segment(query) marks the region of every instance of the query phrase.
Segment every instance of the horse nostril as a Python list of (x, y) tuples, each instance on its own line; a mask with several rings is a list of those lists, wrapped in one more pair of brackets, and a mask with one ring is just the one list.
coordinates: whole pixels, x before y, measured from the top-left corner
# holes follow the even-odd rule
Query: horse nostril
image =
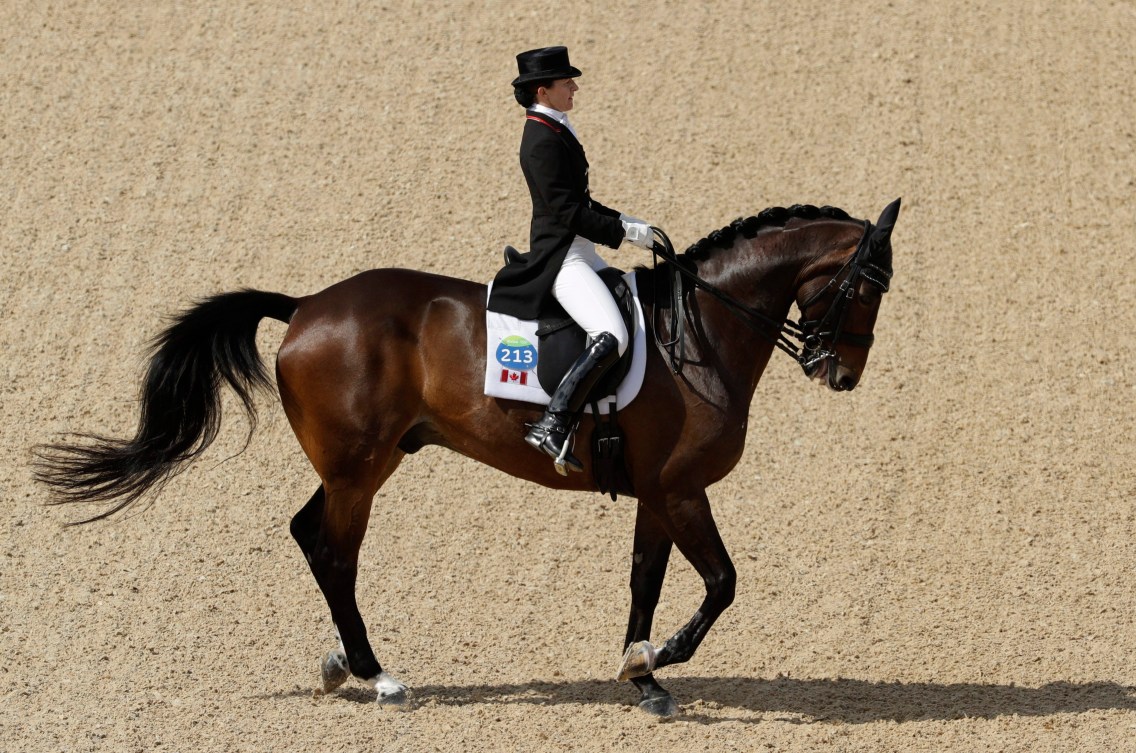
[(856, 386), (857, 380), (854, 375), (847, 373), (843, 373), (839, 375), (836, 386), (839, 391), (850, 391)]

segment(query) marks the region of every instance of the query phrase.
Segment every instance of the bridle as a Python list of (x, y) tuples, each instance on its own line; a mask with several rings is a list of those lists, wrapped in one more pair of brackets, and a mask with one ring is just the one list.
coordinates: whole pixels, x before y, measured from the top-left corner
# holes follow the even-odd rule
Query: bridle
[[(857, 249), (825, 285), (800, 305), (802, 316), (797, 326), (802, 335), (802, 349), (797, 359), (807, 375), (814, 373), (825, 360), (836, 358), (835, 347), (838, 342), (846, 342), (859, 347), (870, 348), (874, 342), (874, 335), (844, 332), (844, 327), (850, 303), (854, 297), (862, 279), (878, 287), (881, 294), (888, 291), (892, 272), (871, 261), (871, 223), (864, 220), (864, 232)], [(804, 313), (836, 285), (839, 279), (839, 285), (828, 308), (820, 318), (815, 320), (805, 320)], [(831, 348), (824, 348), (826, 342)]]
[[(844, 332), (844, 327), (849, 308), (861, 280), (865, 280), (879, 288), (881, 293), (887, 292), (892, 272), (872, 262), (872, 222), (865, 220), (863, 233), (856, 250), (826, 284), (799, 306), (802, 314), (797, 323), (789, 319), (778, 320), (739, 301), (700, 277), (677, 257), (669, 237), (659, 227), (651, 227), (658, 239), (652, 244), (653, 268), (657, 271), (659, 257), (670, 263), (671, 275), (671, 318), (667, 341), (660, 340), (658, 326), (653, 327), (657, 344), (668, 352), (672, 371), (680, 375), (685, 359), (685, 280), (720, 301), (760, 335), (794, 359), (807, 375), (812, 376), (826, 360), (836, 360), (836, 343), (843, 342), (867, 348), (874, 343), (874, 335)], [(836, 292), (828, 308), (820, 318), (808, 320), (803, 313), (835, 286)]]

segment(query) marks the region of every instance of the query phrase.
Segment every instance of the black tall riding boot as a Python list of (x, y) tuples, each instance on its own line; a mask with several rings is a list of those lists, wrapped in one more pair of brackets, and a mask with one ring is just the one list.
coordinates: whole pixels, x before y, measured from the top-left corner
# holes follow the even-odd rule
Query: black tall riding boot
[(598, 381), (619, 358), (618, 342), (612, 334), (604, 332), (597, 336), (571, 366), (552, 396), (549, 406), (540, 420), (530, 426), (525, 439), (530, 445), (554, 458), (557, 471), (567, 476), (567, 468), (578, 472), (583, 470), (582, 463), (570, 453), (570, 438), (575, 428), (576, 422), (585, 404), (588, 394)]

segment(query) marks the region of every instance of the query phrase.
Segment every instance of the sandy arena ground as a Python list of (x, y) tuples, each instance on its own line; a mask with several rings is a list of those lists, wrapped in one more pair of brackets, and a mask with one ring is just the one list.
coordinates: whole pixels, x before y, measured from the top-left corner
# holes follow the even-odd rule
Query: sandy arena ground
[[(287, 3), (4, 1), (1, 8), (0, 343), (0, 544), (0, 750), (13, 751), (643, 750), (648, 751), (1136, 751), (1136, 512), (1133, 508), (1136, 188), (1136, 6), (1131, 2), (640, 2), (627, 4), (358, 2)], [(273, 397), (260, 398), (262, 424), (242, 455), (247, 423), (231, 409), (217, 444), (148, 508), (102, 525), (62, 527), (92, 510), (51, 507), (29, 475), (30, 448), (70, 430), (131, 434), (145, 346), (169, 315), (199, 296), (249, 286), (302, 296), (369, 267), (404, 266), (485, 281), (496, 271), (502, 245), (527, 241), (528, 197), (515, 157), (523, 122), (508, 85), (518, 50), (564, 42), (584, 74), (572, 116), (590, 153), (593, 191), (604, 202), (666, 228), (680, 249), (733, 219), (775, 204), (830, 203), (872, 220), (891, 198), (905, 198), (894, 240), (896, 274), (861, 388), (842, 396), (807, 383), (789, 360), (776, 355), (753, 401), (748, 451), (733, 475), (710, 490), (717, 518), (740, 575), (737, 599), (692, 662), (659, 673), (682, 707), (678, 718), (660, 723), (636, 710), (634, 690), (613, 680), (625, 628), (634, 501), (544, 491), (435, 448), (409, 458), (376, 498), (358, 589), (382, 664), (416, 692), (408, 713), (381, 710), (361, 683), (315, 698), (317, 656), (332, 646), (329, 614), (286, 525), (318, 483)], [(687, 620), (702, 598), (702, 582), (676, 554), (655, 625), (660, 640)], [(259, 335), (270, 363), (285, 327), (268, 321)], [(626, 269), (647, 258), (628, 246), (605, 256)]]

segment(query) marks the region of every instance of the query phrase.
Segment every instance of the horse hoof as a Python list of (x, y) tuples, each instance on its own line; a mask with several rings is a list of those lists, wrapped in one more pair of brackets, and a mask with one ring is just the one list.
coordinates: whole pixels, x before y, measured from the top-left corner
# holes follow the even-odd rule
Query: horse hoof
[(327, 695), (345, 683), (350, 676), (350, 671), (345, 654), (341, 651), (337, 650), (328, 653), (321, 662), (320, 667), (322, 686), (322, 692)]
[(658, 651), (647, 641), (640, 641), (628, 646), (617, 675), (617, 680), (623, 681), (649, 674), (654, 670)]
[(376, 702), (382, 707), (393, 707), (399, 709), (405, 709), (409, 707), (410, 696), (408, 687), (384, 671), (372, 682), (377, 692)]
[(661, 718), (667, 718), (675, 716), (678, 712), (678, 707), (672, 696), (669, 693), (664, 695), (644, 699), (640, 701), (638, 705), (641, 710), (653, 716)]

